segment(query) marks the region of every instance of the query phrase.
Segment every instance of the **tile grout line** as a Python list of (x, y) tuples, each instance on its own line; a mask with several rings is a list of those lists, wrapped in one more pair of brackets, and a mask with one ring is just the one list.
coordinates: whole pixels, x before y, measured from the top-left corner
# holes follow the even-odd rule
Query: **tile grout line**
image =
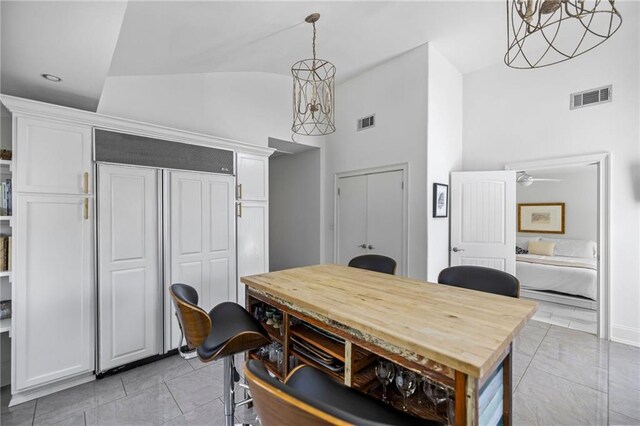
[[(180, 406), (172, 392), (165, 380), (163, 376), (163, 383), (167, 389), (173, 400), (178, 407), (178, 408), (181, 413), (181, 415), (184, 415), (185, 413)], [(179, 377), (183, 377), (181, 376), (176, 376)]]
[(515, 390), (517, 390), (517, 388), (527, 372), (533, 360), (539, 349), (539, 348), (546, 337), (551, 327), (550, 327), (545, 330), (545, 333), (539, 344), (538, 344), (534, 353), (531, 357), (531, 359), (524, 371), (521, 377)]
[(39, 398), (36, 398), (32, 419), (31, 425), (34, 426), (35, 422), (35, 420)]

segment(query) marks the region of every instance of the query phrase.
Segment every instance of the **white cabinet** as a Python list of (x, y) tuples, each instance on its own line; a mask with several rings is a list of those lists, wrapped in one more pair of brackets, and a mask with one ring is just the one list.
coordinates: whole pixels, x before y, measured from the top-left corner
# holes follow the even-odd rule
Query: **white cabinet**
[[(237, 224), (238, 264), (238, 277), (253, 275), (268, 272), (269, 266), (268, 261), (269, 257), (268, 234), (269, 225), (268, 218), (268, 204), (263, 202), (240, 202), (237, 207), (238, 211)], [(238, 303), (244, 306), (245, 302), (245, 285), (239, 281), (238, 288)]]
[[(219, 303), (236, 300), (236, 253), (234, 204), (234, 178), (230, 176), (191, 172), (172, 171), (167, 173), (169, 181), (169, 211), (170, 281), (168, 285), (175, 283), (184, 283), (196, 288), (200, 297), (199, 306), (208, 311)], [(171, 331), (171, 349), (179, 345), (180, 333), (172, 305), (168, 304), (164, 307), (170, 315)]]
[(236, 165), (238, 192), (237, 196), (238, 200), (256, 201), (268, 201), (268, 157), (250, 154), (238, 153), (236, 159)]
[(16, 380), (14, 387), (18, 391), (92, 371), (94, 367), (95, 329), (95, 290), (93, 276), (93, 236), (94, 228), (92, 199), (83, 197), (51, 195), (17, 195), (17, 213), (15, 233), (16, 263), (15, 277), (14, 314), (16, 355), (13, 360)]
[(14, 192), (21, 192), (59, 194), (92, 194), (92, 131), (90, 126), (82, 126), (40, 119), (17, 117), (16, 171)]
[(154, 169), (100, 164), (98, 168), (98, 280), (99, 312), (99, 371), (103, 371), (141, 359), (162, 353), (162, 306), (161, 257), (162, 253), (160, 223), (161, 215), (160, 193), (162, 172)]

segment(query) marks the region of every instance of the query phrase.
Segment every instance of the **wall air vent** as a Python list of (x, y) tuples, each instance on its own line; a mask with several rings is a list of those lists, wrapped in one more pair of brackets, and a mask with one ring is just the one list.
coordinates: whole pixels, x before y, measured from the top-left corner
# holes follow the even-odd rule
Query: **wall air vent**
[(612, 100), (612, 85), (571, 94), (570, 97), (570, 108), (571, 110), (584, 107), (613, 101)]
[(361, 118), (357, 120), (357, 130), (359, 131), (370, 128), (375, 127), (375, 114), (369, 116)]

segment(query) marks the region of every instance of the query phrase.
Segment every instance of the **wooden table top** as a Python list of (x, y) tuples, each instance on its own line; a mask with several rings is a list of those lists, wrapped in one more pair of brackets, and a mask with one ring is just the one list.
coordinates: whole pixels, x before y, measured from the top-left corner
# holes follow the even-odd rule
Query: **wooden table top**
[(404, 349), (480, 379), (484, 377), (500, 358), (510, 343), (538, 309), (535, 302), (421, 281), (332, 264), (296, 268), (240, 278), (242, 282), (252, 289), (285, 302), (302, 313), (312, 313), (329, 321), (334, 321), (396, 347)]

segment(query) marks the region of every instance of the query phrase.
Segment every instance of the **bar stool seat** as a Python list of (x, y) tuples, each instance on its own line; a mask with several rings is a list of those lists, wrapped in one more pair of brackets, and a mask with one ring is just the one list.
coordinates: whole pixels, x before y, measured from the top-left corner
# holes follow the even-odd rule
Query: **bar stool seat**
[[(266, 340), (270, 338), (260, 323), (243, 308), (238, 304), (231, 302), (223, 302), (212, 309), (208, 314), (213, 325), (209, 334), (197, 349), (198, 356), (204, 360), (215, 360), (220, 358), (224, 347), (233, 339), (240, 339), (243, 335), (248, 337), (251, 335), (263, 335)], [(252, 342), (238, 342), (238, 347), (233, 351), (240, 352), (255, 348), (256, 344)], [(222, 325), (219, 328), (216, 324)]]
[(319, 370), (309, 366), (300, 366), (291, 372), (283, 384), (270, 376), (262, 363), (256, 360), (248, 360), (245, 364), (245, 373), (254, 396), (254, 403), (263, 426), (303, 424), (308, 425), (325, 424), (349, 424), (370, 426), (377, 425), (429, 426), (443, 425), (439, 421), (423, 419), (395, 409), (379, 400), (338, 382)]

